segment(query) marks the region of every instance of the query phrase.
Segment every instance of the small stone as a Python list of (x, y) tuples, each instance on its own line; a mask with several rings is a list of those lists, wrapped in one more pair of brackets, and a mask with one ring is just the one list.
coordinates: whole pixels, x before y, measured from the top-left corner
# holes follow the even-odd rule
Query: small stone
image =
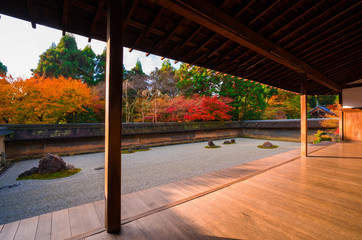
[(71, 164), (67, 164), (66, 166), (67, 170), (71, 170), (75, 169), (75, 166)]
[(134, 151), (141, 150), (147, 150), (150, 148), (148, 146), (144, 145), (139, 145), (128, 149), (128, 153), (129, 151), (130, 153)]
[(139, 145), (138, 148), (138, 150), (147, 150), (150, 148), (148, 146), (144, 145)]
[(224, 144), (231, 144), (231, 141), (224, 141), (223, 145)]
[(36, 167), (35, 167), (31, 168), (31, 169), (24, 172), (19, 175), (18, 178), (20, 178), (30, 176), (34, 174), (38, 173), (38, 168)]
[(215, 145), (212, 140), (209, 140), (208, 142), (208, 146), (211, 147), (215, 147)]
[(230, 141), (231, 143), (235, 143), (235, 139), (231, 139)]
[(263, 147), (268, 148), (270, 148), (274, 146), (273, 144), (268, 141), (267, 141), (263, 143)]

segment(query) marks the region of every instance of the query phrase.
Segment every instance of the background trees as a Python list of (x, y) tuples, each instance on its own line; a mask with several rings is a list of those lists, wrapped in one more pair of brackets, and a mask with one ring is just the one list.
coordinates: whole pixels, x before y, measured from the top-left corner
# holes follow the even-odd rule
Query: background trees
[(0, 60), (0, 75), (6, 75), (7, 73), (7, 68)]
[(78, 49), (74, 36), (67, 34), (62, 37), (58, 45), (52, 44), (45, 52), (40, 55), (40, 59), (37, 68), (32, 70), (33, 74), (45, 77), (59, 78), (60, 76), (68, 78), (80, 79), (89, 85), (95, 85), (99, 82), (104, 80), (105, 60), (105, 52), (100, 55), (96, 55), (91, 48), (92, 47), (87, 46), (82, 50)]
[(0, 79), (0, 83), (1, 95), (0, 101), (1, 123), (18, 124), (51, 123), (88, 122), (97, 122), (95, 115), (101, 111), (97, 107), (98, 104), (103, 105), (98, 96), (93, 95), (91, 89), (85, 84), (78, 80), (63, 77), (55, 78), (32, 77), (28, 79), (19, 79), (4, 78)]
[[(157, 68), (148, 75), (143, 71), (141, 62), (137, 61), (135, 65), (131, 70), (126, 70), (123, 65), (123, 89), (122, 93), (123, 105), (122, 121), (129, 122), (195, 121), (212, 121), (299, 118), (300, 114), (299, 95), (287, 92), (278, 91), (268, 86), (245, 79), (224, 74), (200, 67), (182, 63), (179, 69), (172, 68), (170, 60), (165, 60), (162, 64), (161, 68)], [(37, 68), (32, 70), (34, 77), (27, 79), (14, 79), (4, 76), (8, 70), (0, 61), (0, 72), (3, 76), (0, 80), (0, 123), (65, 123), (88, 122), (104, 122), (105, 76), (106, 50), (97, 56), (88, 45), (82, 50), (78, 49), (75, 39), (72, 35), (64, 35), (57, 45), (53, 44), (41, 55)], [(330, 106), (335, 102), (337, 96), (310, 96), (308, 100), (309, 108), (315, 107), (317, 100), (321, 105)]]

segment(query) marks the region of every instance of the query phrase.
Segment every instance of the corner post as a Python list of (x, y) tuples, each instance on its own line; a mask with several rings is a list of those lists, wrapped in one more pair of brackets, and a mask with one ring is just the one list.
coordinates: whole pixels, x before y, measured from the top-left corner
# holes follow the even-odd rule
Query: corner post
[(338, 106), (339, 110), (339, 140), (340, 142), (344, 140), (343, 137), (344, 139), (344, 125), (343, 108), (343, 99), (342, 92), (340, 92), (339, 95), (339, 102)]
[(107, 38), (106, 61), (106, 93), (105, 126), (105, 225), (107, 233), (120, 231), (121, 225), (121, 125), (122, 90), (123, 70), (122, 72), (123, 61), (123, 4), (124, 0), (107, 0)]
[(301, 118), (301, 156), (307, 156), (307, 128), (308, 130), (307, 123), (307, 98), (306, 79), (306, 74), (301, 74), (301, 93), (300, 98)]

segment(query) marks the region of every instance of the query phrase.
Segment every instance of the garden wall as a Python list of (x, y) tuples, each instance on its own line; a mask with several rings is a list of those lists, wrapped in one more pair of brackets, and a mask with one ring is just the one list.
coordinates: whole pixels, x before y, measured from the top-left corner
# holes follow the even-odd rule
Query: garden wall
[[(256, 120), (254, 121), (230, 122), (201, 122), (179, 123), (124, 123), (122, 127), (122, 148), (127, 148), (142, 144), (153, 146), (202, 141), (210, 139), (219, 139), (237, 137), (248, 137), (281, 140), (296, 141), (300, 140), (300, 120)], [(0, 125), (15, 132), (5, 138), (6, 152), (9, 159), (14, 159), (38, 157), (48, 152), (67, 155), (103, 151), (104, 149), (104, 124), (98, 123), (94, 124), (48, 124), (26, 125)], [(309, 130), (308, 135), (309, 142), (313, 140), (313, 135), (320, 129), (324, 129), (320, 124), (320, 119), (308, 119)]]

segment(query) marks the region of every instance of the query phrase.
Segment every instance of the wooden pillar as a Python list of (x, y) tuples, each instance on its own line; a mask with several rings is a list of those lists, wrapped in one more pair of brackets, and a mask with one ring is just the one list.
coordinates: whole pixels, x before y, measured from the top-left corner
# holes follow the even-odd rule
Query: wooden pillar
[(339, 93), (339, 105), (338, 103), (339, 111), (339, 140), (342, 141), (343, 141), (344, 135), (343, 137), (344, 133), (343, 134), (344, 130), (343, 124), (344, 124), (343, 120), (344, 122), (343, 113), (343, 104), (342, 93), (343, 92)]
[(301, 156), (307, 156), (307, 130), (308, 126), (307, 125), (307, 99), (306, 80), (306, 76), (305, 74), (301, 74), (301, 93), (300, 97), (301, 119)]
[(123, 71), (122, 72), (123, 61), (123, 0), (107, 0), (107, 35), (106, 70), (106, 98), (105, 121), (105, 226), (107, 232), (116, 232), (120, 230), (121, 222), (121, 149), (121, 117), (122, 95), (122, 87)]

